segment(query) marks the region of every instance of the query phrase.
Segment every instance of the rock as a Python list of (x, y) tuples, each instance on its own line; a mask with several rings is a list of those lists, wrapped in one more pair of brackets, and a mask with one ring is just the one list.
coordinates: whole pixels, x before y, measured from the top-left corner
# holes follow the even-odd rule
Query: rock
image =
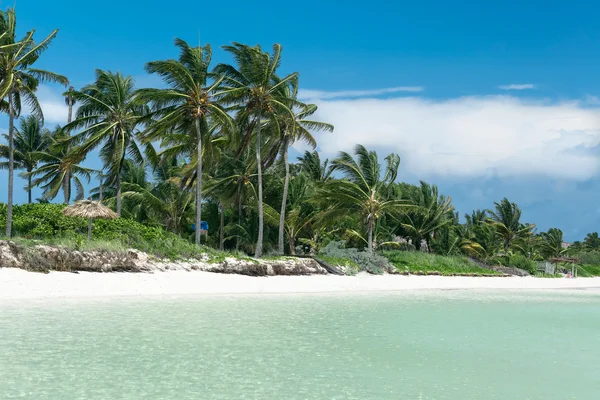
[(57, 271), (68, 271), (73, 272), (82, 271), (103, 273), (108, 272), (147, 272), (179, 270), (186, 271), (198, 270), (209, 272), (255, 276), (327, 274), (326, 270), (315, 261), (309, 258), (295, 258), (291, 257), (274, 260), (266, 260), (226, 258), (223, 262), (215, 263), (210, 263), (208, 255), (203, 255), (200, 260), (189, 260), (175, 261), (155, 259), (143, 252), (132, 249), (122, 252), (98, 251), (84, 252), (46, 245), (38, 245), (30, 247), (20, 246), (11, 241), (0, 241), (0, 268), (19, 268), (27, 270), (40, 272)]

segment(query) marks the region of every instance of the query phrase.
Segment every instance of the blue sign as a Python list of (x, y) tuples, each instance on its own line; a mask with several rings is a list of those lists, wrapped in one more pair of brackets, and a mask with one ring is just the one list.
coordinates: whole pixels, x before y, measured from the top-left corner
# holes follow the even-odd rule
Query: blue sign
[[(201, 221), (200, 226), (200, 230), (203, 231), (208, 231), (209, 227), (207, 222), (205, 221)], [(195, 225), (193, 222), (192, 226), (191, 226), (193, 231), (195, 231)]]

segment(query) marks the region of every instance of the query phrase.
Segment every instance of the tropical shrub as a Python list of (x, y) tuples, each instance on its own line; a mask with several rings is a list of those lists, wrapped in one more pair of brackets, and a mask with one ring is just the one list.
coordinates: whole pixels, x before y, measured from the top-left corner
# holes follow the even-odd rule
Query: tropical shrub
[(344, 248), (345, 241), (332, 241), (320, 250), (319, 255), (336, 259), (347, 259), (358, 266), (359, 271), (365, 271), (374, 274), (381, 274), (385, 272), (389, 272), (395, 270), (392, 264), (384, 257), (378, 254), (361, 251), (355, 248)]

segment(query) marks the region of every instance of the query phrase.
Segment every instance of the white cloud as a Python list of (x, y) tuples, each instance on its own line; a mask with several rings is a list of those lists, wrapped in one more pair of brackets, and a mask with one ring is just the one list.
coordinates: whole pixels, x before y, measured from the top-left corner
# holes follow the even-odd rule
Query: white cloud
[(68, 111), (68, 107), (66, 106), (65, 101), (58, 88), (51, 88), (41, 84), (36, 93), (42, 109), (46, 127), (51, 128), (53, 124), (59, 124), (63, 125), (66, 124)]
[(524, 90), (535, 89), (536, 86), (533, 84), (510, 84), (508, 85), (503, 85), (499, 86), (499, 89), (506, 90)]
[(370, 97), (402, 92), (420, 92), (424, 90), (424, 88), (419, 86), (404, 86), (400, 87), (387, 88), (371, 90), (358, 90), (336, 91), (331, 92), (325, 91), (306, 89), (300, 89), (298, 95), (299, 99), (323, 99), (346, 98), (351, 98)]
[(429, 100), (421, 98), (334, 100), (319, 101), (318, 119), (335, 125), (335, 132), (318, 134), (319, 149), (327, 157), (334, 157), (339, 150), (351, 151), (357, 142), (377, 151), (383, 156), (393, 151), (402, 155), (402, 171), (418, 178), (440, 177), (467, 178), (542, 176), (581, 180), (595, 176), (600, 170), (600, 109), (586, 107), (576, 102), (564, 103), (534, 102), (508, 96), (477, 96), (442, 100)]

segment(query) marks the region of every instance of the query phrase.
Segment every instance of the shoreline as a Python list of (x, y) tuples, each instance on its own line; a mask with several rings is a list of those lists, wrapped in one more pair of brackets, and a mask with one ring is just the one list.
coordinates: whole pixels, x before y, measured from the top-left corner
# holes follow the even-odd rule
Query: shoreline
[(417, 290), (455, 290), (468, 289), (491, 290), (527, 290), (586, 289), (600, 292), (600, 277), (570, 279), (562, 278), (506, 277), (486, 277), (375, 275), (360, 274), (356, 276), (316, 275), (306, 276), (284, 276), (252, 277), (243, 275), (223, 274), (200, 271), (170, 271), (150, 273), (133, 273), (53, 272), (43, 274), (12, 268), (0, 268), (0, 301), (39, 299), (64, 299), (159, 296), (211, 295), (215, 294), (232, 295), (328, 293), (360, 293), (399, 292)]

